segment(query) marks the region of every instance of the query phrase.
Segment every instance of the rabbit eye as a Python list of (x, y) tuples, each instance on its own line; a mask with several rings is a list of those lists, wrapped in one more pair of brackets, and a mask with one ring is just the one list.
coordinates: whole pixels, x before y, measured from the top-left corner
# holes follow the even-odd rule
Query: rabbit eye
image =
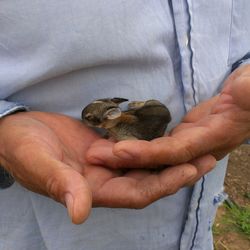
[(86, 114), (84, 118), (87, 120), (91, 120), (93, 117), (93, 115), (88, 113), (89, 114)]
[(91, 114), (87, 114), (85, 117), (86, 120), (94, 124), (97, 124), (101, 123), (100, 119), (97, 117)]

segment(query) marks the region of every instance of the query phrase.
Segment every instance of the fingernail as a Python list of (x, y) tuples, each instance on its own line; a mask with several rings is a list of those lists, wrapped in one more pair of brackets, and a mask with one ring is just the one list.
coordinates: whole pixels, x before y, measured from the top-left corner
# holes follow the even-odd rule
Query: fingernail
[(134, 156), (127, 152), (128, 151), (121, 150), (120, 151), (116, 151), (115, 154), (116, 156), (124, 160), (128, 160), (129, 161), (134, 160)]
[(74, 201), (73, 197), (71, 193), (66, 193), (65, 197), (65, 201), (68, 212), (70, 218), (72, 219), (73, 215), (73, 209)]

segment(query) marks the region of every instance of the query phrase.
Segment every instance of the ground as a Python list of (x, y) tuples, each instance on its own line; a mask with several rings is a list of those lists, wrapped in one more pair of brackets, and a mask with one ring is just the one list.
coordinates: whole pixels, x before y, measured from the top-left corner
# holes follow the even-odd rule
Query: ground
[(225, 190), (229, 197), (232, 203), (225, 203), (219, 208), (214, 225), (213, 229), (214, 235), (214, 242), (215, 250), (250, 250), (250, 236), (249, 232), (250, 226), (250, 145), (243, 145), (234, 151), (230, 156), (229, 164), (225, 181)]

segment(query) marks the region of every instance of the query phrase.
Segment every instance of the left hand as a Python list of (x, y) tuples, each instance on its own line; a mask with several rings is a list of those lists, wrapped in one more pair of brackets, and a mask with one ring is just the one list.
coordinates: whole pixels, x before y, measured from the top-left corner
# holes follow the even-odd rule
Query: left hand
[(138, 168), (145, 168), (162, 165), (172, 165), (184, 163), (205, 155), (213, 155), (217, 160), (221, 159), (244, 141), (250, 137), (250, 65), (247, 66), (242, 66), (230, 75), (225, 82), (224, 88), (219, 95), (198, 105), (186, 114), (183, 120), (176, 128), (172, 130), (169, 136), (155, 139), (149, 142), (141, 140), (129, 141), (122, 141), (112, 145), (110, 148), (102, 151), (98, 150), (98, 155), (96, 149), (102, 146), (103, 143), (97, 142), (93, 144), (88, 153), (88, 162), (101, 164), (115, 168), (125, 167)]

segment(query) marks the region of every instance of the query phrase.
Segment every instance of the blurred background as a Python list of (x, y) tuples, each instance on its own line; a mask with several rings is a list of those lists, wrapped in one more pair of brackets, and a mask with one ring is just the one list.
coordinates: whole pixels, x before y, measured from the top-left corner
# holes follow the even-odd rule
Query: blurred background
[(215, 250), (250, 250), (250, 145), (242, 145), (231, 153), (226, 177), (225, 182), (225, 191), (228, 195), (228, 199), (219, 207), (213, 228), (214, 240), (214, 246)]

